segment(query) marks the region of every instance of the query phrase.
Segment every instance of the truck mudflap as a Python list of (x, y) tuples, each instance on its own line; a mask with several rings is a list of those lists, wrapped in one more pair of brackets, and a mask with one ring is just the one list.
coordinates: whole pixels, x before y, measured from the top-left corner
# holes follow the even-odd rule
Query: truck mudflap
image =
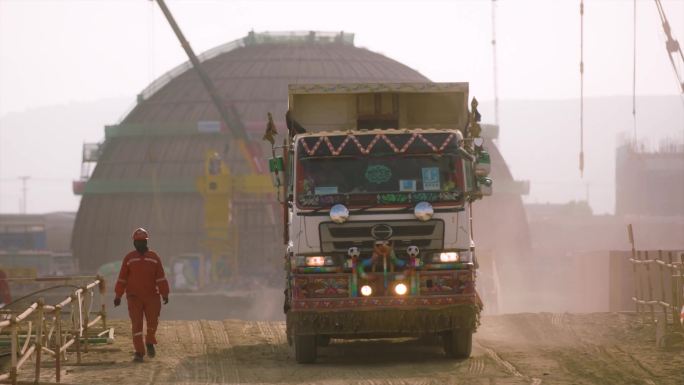
[(415, 335), (437, 333), (459, 329), (468, 329), (474, 332), (479, 325), (481, 306), (476, 303), (464, 303), (435, 308), (392, 308), (370, 309), (351, 309), (332, 311), (288, 311), (287, 316), (287, 324), (288, 334), (295, 330), (298, 335), (308, 335), (361, 336), (372, 335), (377, 336), (388, 335), (386, 336)]

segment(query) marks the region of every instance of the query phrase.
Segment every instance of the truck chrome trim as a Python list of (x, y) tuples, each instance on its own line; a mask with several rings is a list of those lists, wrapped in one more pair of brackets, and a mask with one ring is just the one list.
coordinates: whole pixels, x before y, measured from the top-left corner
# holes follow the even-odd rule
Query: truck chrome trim
[(341, 204), (337, 204), (332, 206), (330, 210), (329, 215), (332, 221), (339, 224), (343, 223), (347, 221), (349, 217), (349, 211), (346, 206)]
[(370, 233), (372, 237), (376, 240), (387, 240), (391, 238), (393, 234), (393, 230), (391, 226), (384, 224), (377, 224), (371, 227)]
[(346, 255), (350, 247), (358, 247), (362, 253), (368, 253), (372, 248), (374, 243), (377, 239), (372, 235), (372, 228), (378, 225), (386, 225), (392, 228), (392, 239), (398, 250), (402, 250), (411, 245), (418, 246), (422, 251), (435, 250), (440, 250), (444, 249), (445, 225), (442, 219), (434, 219), (423, 222), (418, 222), (414, 219), (406, 219), (404, 220), (393, 220), (355, 221), (343, 224), (337, 224), (330, 222), (320, 222), (319, 227), (321, 253)]
[(428, 202), (419, 202), (414, 209), (414, 214), (418, 220), (425, 222), (431, 219), (434, 214), (434, 210), (432, 205)]

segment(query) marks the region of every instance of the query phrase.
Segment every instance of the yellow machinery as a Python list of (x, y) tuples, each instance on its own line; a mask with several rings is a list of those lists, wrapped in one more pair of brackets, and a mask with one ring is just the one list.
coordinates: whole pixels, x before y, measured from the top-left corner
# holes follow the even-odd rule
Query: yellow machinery
[(223, 161), (217, 151), (210, 150), (206, 152), (204, 174), (196, 179), (196, 185), (204, 200), (204, 208), (205, 218), (204, 222), (206, 237), (202, 245), (209, 250), (211, 263), (211, 280), (215, 281), (234, 276), (239, 272), (238, 253), (238, 241), (237, 230), (233, 224), (233, 196), (234, 192), (254, 194), (271, 194), (275, 192), (270, 175), (264, 174), (257, 174), (233, 176), (227, 166)]

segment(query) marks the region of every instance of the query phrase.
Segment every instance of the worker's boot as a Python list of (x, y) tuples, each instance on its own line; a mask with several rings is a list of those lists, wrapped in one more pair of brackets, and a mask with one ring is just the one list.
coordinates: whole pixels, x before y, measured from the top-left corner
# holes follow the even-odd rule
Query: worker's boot
[(156, 354), (155, 345), (153, 344), (148, 343), (147, 345), (146, 343), (147, 355), (151, 358), (155, 357)]
[(143, 354), (138, 352), (135, 352), (133, 360), (133, 362), (139, 363), (143, 362)]

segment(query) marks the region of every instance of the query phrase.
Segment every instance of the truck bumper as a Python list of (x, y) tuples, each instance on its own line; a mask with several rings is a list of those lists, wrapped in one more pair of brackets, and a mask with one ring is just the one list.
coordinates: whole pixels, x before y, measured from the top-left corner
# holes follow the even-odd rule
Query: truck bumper
[(320, 308), (316, 309), (291, 309), (287, 314), (288, 336), (294, 329), (298, 335), (328, 335), (336, 337), (360, 337), (407, 336), (438, 333), (455, 329), (467, 329), (475, 331), (478, 325), (481, 308), (476, 296), (459, 296), (460, 298), (450, 297), (451, 301), (442, 301), (443, 305), (421, 306), (420, 297), (406, 298), (406, 303), (379, 307), (368, 306), (348, 307), (333, 309)]

